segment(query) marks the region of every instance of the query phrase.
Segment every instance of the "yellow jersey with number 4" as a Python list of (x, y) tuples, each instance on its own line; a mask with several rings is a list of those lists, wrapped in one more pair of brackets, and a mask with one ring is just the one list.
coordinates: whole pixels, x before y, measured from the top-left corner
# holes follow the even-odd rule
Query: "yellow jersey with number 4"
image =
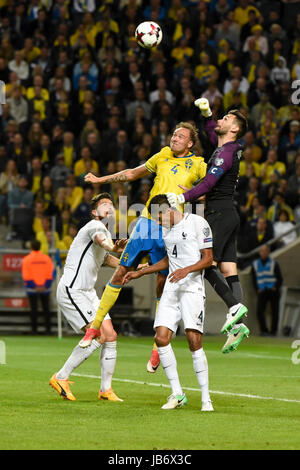
[[(184, 192), (178, 185), (182, 185), (187, 188), (191, 189), (195, 185), (199, 183), (206, 175), (206, 164), (203, 157), (196, 156), (194, 152), (190, 152), (186, 157), (176, 157), (173, 153), (170, 147), (164, 147), (162, 150), (154, 155), (146, 161), (145, 166), (149, 172), (156, 174), (151, 192), (146, 207), (148, 207), (150, 201), (155, 195), (171, 192), (176, 194), (180, 194)], [(142, 216), (149, 217), (148, 209), (144, 209)]]

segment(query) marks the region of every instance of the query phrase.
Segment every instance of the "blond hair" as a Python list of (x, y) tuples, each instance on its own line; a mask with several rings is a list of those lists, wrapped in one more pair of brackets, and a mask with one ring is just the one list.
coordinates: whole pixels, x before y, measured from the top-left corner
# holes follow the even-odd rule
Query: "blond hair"
[(175, 130), (179, 128), (184, 128), (189, 130), (190, 132), (190, 137), (193, 143), (192, 150), (194, 151), (195, 155), (199, 156), (203, 154), (203, 148), (200, 141), (198, 134), (198, 131), (195, 125), (189, 122), (181, 122), (176, 125)]

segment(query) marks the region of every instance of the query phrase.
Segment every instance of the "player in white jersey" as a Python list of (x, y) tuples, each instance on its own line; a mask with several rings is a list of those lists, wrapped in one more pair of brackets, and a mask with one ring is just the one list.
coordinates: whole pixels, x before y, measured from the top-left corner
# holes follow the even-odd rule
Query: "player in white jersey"
[(213, 411), (209, 392), (208, 377), (208, 366), (206, 356), (202, 346), (202, 338), (205, 313), (205, 288), (203, 276), (205, 268), (211, 266), (213, 260), (212, 247), (212, 236), (210, 227), (205, 218), (192, 214), (184, 214), (170, 206), (166, 195), (158, 195), (151, 199), (149, 207), (152, 218), (156, 219), (163, 227), (163, 238), (168, 255), (162, 260), (155, 264), (137, 271), (127, 273), (123, 282), (126, 283), (133, 279), (169, 268), (169, 272), (155, 318), (154, 325), (156, 332), (155, 339), (158, 349), (160, 360), (172, 388), (172, 392), (166, 404), (161, 407), (165, 409), (173, 409), (187, 404), (187, 399), (182, 390), (178, 376), (176, 359), (171, 344), (172, 334), (177, 331), (178, 324), (182, 320), (192, 356), (194, 369), (202, 392), (202, 411)]
[[(126, 243), (124, 239), (113, 243), (110, 232), (103, 222), (108, 222), (114, 218), (115, 212), (111, 197), (108, 193), (102, 193), (94, 197), (91, 204), (91, 212), (93, 219), (80, 229), (69, 250), (64, 268), (64, 272), (57, 287), (57, 301), (67, 321), (76, 333), (84, 333), (94, 319), (99, 303), (99, 299), (95, 290), (95, 286), (100, 268), (104, 265), (114, 268), (118, 267), (119, 259), (108, 252), (121, 253)], [(69, 377), (74, 370), (96, 350), (100, 350), (101, 378), (101, 385), (98, 398), (113, 401), (123, 401), (114, 392), (111, 387), (111, 383), (116, 361), (117, 353), (116, 346), (117, 334), (113, 327), (109, 314), (107, 314), (100, 328), (98, 338), (94, 339), (89, 347), (85, 349), (76, 346), (62, 368), (51, 377), (49, 384), (64, 398), (74, 401), (75, 398), (69, 387)]]

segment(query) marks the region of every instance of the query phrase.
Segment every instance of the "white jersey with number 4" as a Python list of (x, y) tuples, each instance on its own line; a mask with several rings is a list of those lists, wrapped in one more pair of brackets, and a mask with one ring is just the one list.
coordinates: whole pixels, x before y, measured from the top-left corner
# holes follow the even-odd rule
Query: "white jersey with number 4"
[(102, 222), (98, 220), (92, 220), (79, 230), (79, 231), (72, 243), (68, 253), (61, 282), (66, 286), (74, 289), (87, 290), (93, 289), (96, 283), (99, 270), (103, 263), (107, 254), (106, 250), (94, 242), (94, 239), (97, 234), (102, 234), (107, 238), (111, 239), (111, 235)]
[[(213, 242), (211, 229), (208, 223), (203, 217), (193, 214), (186, 213), (181, 221), (173, 226), (170, 230), (163, 230), (163, 236), (169, 260), (169, 272), (171, 273), (178, 269), (192, 265), (198, 262), (201, 258), (201, 250), (213, 247)], [(179, 289), (183, 291), (196, 292), (205, 291), (203, 278), (204, 272), (197, 271), (189, 274), (186, 277), (175, 283), (171, 283), (168, 277), (163, 291), (173, 291)]]

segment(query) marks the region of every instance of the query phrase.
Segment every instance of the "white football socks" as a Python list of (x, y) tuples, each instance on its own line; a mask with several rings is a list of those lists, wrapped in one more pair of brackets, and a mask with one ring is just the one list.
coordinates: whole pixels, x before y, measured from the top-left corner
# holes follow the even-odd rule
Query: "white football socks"
[(183, 395), (183, 393), (179, 380), (177, 369), (177, 363), (175, 355), (172, 348), (171, 343), (166, 346), (162, 347), (158, 347), (159, 356), (163, 368), (170, 383), (172, 390), (173, 395)]
[(202, 402), (210, 401), (209, 387), (208, 372), (208, 365), (206, 355), (202, 347), (201, 349), (193, 352), (192, 351), (193, 365), (197, 378), (198, 382), (201, 388), (202, 394)]
[(111, 388), (113, 373), (114, 373), (117, 357), (117, 340), (112, 342), (107, 342), (103, 344), (102, 349), (100, 354), (101, 376), (101, 391), (104, 392)]
[(102, 345), (97, 341), (93, 340), (90, 346), (84, 349), (77, 345), (73, 350), (71, 354), (61, 369), (56, 373), (56, 378), (60, 380), (67, 380), (75, 369), (85, 361), (97, 349), (101, 348), (99, 359), (100, 359), (101, 371), (101, 391), (104, 392), (111, 388), (112, 378), (116, 364), (117, 354), (117, 342), (107, 342)]
[(71, 354), (63, 366), (60, 370), (56, 375), (56, 378), (60, 380), (67, 380), (75, 368), (76, 368), (81, 364), (96, 350), (102, 346), (97, 340), (93, 340), (90, 346), (84, 349), (77, 345), (73, 350)]

